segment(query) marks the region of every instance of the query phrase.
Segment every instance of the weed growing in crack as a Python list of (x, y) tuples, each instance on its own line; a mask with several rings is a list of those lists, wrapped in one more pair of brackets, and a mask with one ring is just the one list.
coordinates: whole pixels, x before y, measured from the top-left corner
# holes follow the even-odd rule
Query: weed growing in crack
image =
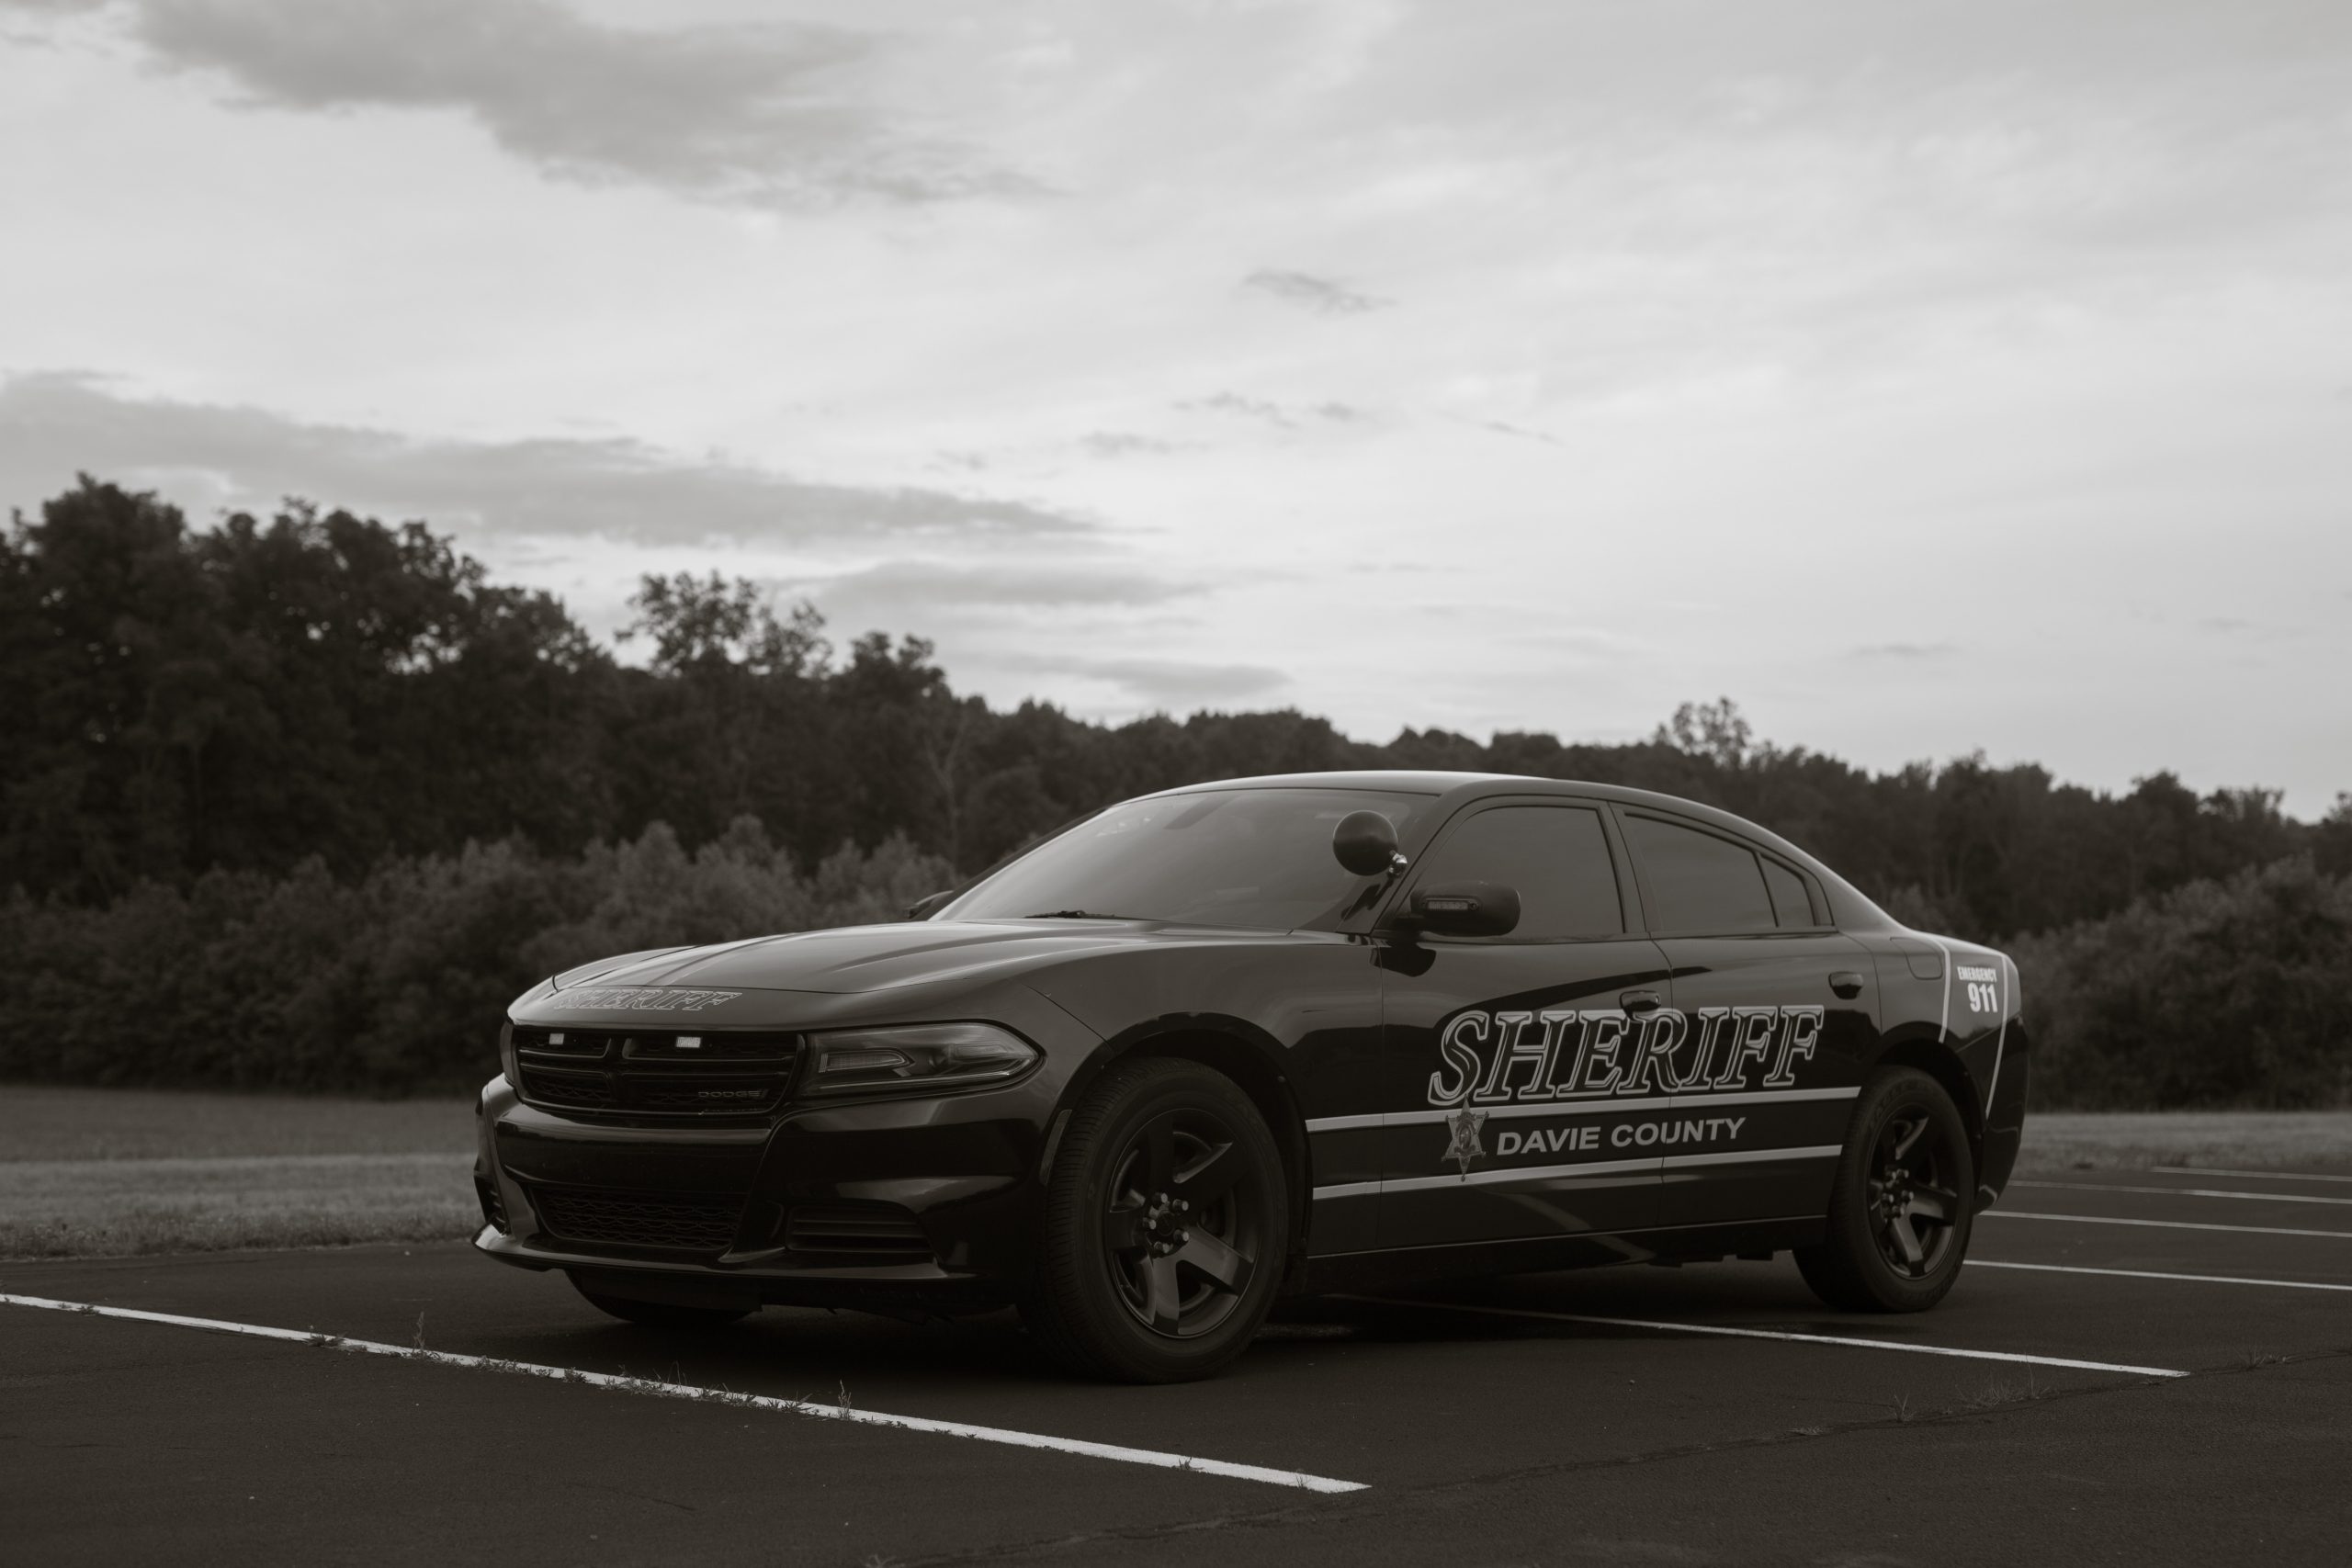
[(1916, 1416), (1908, 1394), (1897, 1394), (1892, 1402), (1893, 1417), (1897, 1424), (1906, 1425), (1915, 1420)]
[(2030, 1370), (2021, 1383), (1999, 1378), (1961, 1400), (1962, 1408), (1971, 1410), (1986, 1410), (2015, 1404), (2031, 1402), (2048, 1396), (2052, 1391), (2040, 1384)]
[(2240, 1358), (2240, 1364), (2243, 1370), (2252, 1371), (2264, 1367), (2284, 1364), (2288, 1358), (2282, 1354), (2272, 1352), (2256, 1350), (2246, 1352)]

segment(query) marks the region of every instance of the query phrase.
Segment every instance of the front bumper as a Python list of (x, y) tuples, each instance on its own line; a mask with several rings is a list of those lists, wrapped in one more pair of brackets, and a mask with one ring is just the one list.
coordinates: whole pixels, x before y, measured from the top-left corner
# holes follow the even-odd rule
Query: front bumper
[(1012, 1299), (1031, 1274), (1044, 1146), (1062, 1075), (1046, 1070), (1004, 1088), (932, 1097), (786, 1108), (772, 1123), (725, 1127), (626, 1123), (565, 1116), (524, 1104), (503, 1075), (481, 1094), (476, 1173), (486, 1220), (473, 1245), (491, 1258), (523, 1268), (568, 1270), (595, 1292), (688, 1304), (749, 1306), (770, 1303), (971, 1310)]

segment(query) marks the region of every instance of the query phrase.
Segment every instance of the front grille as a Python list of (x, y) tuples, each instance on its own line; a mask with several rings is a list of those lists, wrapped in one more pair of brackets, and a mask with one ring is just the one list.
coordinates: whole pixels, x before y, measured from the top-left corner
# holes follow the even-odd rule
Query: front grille
[(793, 1251), (853, 1256), (870, 1261), (929, 1261), (933, 1255), (927, 1238), (913, 1215), (891, 1203), (864, 1204), (804, 1204), (792, 1207), (786, 1220), (786, 1247)]
[(534, 1184), (530, 1190), (531, 1202), (548, 1234), (560, 1239), (594, 1245), (699, 1253), (720, 1253), (733, 1244), (742, 1206), (740, 1196), (571, 1188)]
[(765, 1032), (621, 1031), (518, 1027), (513, 1032), (518, 1067), (517, 1091), (527, 1103), (568, 1111), (625, 1115), (744, 1116), (769, 1113), (783, 1105), (797, 1059), (801, 1038), (795, 1033)]
[(474, 1179), (480, 1206), (485, 1222), (503, 1234), (510, 1231), (501, 1194), (494, 1181), (477, 1176)]

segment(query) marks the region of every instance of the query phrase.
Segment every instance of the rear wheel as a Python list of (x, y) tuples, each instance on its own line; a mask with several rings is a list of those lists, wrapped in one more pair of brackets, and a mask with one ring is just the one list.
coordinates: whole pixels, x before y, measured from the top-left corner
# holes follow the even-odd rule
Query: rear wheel
[(1286, 1254), (1288, 1206), (1278, 1149), (1252, 1103), (1229, 1078), (1189, 1060), (1154, 1058), (1114, 1066), (1073, 1112), (1057, 1151), (1046, 1198), (1037, 1280), (1023, 1304), (1023, 1318), (1048, 1354), (1085, 1374), (1139, 1382), (1176, 1382), (1209, 1376), (1245, 1348), (1270, 1307)]
[(1906, 1312), (1930, 1308), (1948, 1292), (1961, 1269), (1971, 1232), (1975, 1177), (1965, 1125), (1943, 1087), (1926, 1073), (1908, 1067), (1890, 1070), (1871, 1079), (1859, 1099), (1837, 1172), (1823, 1246), (1796, 1250), (1799, 1270), (1817, 1296), (1832, 1306), (1856, 1311)]
[(750, 1309), (697, 1307), (616, 1296), (591, 1290), (575, 1279), (571, 1282), (586, 1302), (611, 1316), (638, 1325), (666, 1329), (717, 1328), (748, 1316)]

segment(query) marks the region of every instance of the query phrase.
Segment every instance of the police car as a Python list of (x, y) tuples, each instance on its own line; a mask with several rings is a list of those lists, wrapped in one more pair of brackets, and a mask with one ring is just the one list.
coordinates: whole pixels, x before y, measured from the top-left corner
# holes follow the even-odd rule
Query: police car
[(1600, 1264), (1793, 1255), (1812, 1290), (1840, 1309), (1917, 1312), (1951, 1289), (1977, 1213), (1999, 1195), (2018, 1152), (2030, 1060), (2013, 964), (1999, 952), (1905, 929), (1812, 855), (1753, 824), (1703, 805), (1637, 790), (1533, 778), (1399, 771), (1259, 777), (1177, 789), (1110, 807), (897, 922), (629, 954), (548, 978), (514, 1003), (479, 1111), (480, 1251), (506, 1264), (564, 1271), (591, 1303), (622, 1318), (669, 1327), (724, 1324), (770, 1303), (951, 1314), (1015, 1303), (1041, 1345), (1085, 1373), (1152, 1382), (1205, 1376), (1244, 1349), (1277, 1295)]

